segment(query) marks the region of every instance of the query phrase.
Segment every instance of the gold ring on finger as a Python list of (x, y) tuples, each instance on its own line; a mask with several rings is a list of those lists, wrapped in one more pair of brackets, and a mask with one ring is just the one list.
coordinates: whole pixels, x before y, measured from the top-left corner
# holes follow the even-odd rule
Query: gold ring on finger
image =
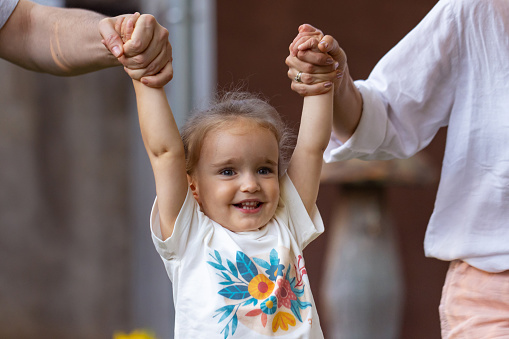
[(299, 83), (302, 83), (302, 78), (301, 80), (302, 74), (303, 73), (299, 71), (295, 77), (294, 80)]

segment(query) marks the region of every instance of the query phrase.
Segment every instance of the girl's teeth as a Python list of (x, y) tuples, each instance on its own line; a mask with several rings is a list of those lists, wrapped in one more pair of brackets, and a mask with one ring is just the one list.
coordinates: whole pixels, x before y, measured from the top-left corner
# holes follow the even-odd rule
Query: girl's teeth
[(246, 203), (241, 203), (241, 207), (244, 209), (254, 209), (258, 206), (258, 202), (244, 202)]

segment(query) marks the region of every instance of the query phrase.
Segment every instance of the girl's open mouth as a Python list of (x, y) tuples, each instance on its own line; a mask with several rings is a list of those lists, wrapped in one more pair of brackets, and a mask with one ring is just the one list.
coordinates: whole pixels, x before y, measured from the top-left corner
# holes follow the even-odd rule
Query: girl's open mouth
[(262, 204), (261, 202), (255, 201), (246, 201), (248, 202), (243, 202), (236, 204), (234, 204), (235, 207), (243, 210), (250, 211), (258, 209)]

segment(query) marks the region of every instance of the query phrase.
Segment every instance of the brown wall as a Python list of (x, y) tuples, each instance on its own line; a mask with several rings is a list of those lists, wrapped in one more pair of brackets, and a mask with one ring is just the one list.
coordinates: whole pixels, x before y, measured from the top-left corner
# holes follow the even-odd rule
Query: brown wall
[[(267, 96), (283, 115), (297, 123), (303, 99), (291, 91), (284, 60), (288, 54), (288, 46), (295, 36), (299, 25), (303, 23), (309, 23), (336, 37), (348, 55), (350, 71), (355, 79), (367, 77), (378, 60), (396, 43), (423, 18), (436, 2), (432, 0), (396, 1), (352, 0), (348, 1), (270, 0), (251, 1), (221, 0), (217, 2), (218, 36), (218, 86), (223, 87), (244, 81), (251, 91), (260, 92)], [(437, 184), (416, 188), (389, 188), (388, 193), (388, 207), (395, 224), (405, 284), (401, 338), (427, 339), (440, 337), (438, 314), (438, 305), (447, 263), (424, 257), (423, 242), (426, 225), (432, 210)], [(323, 252), (327, 238), (322, 236), (306, 249), (307, 265), (313, 287), (320, 286), (320, 278), (323, 274)], [(329, 185), (323, 185), (318, 204), (327, 227), (332, 203), (337, 197), (338, 191)], [(431, 158), (431, 162), (436, 168), (440, 167), (443, 152), (445, 131), (440, 131), (435, 140), (424, 152)]]

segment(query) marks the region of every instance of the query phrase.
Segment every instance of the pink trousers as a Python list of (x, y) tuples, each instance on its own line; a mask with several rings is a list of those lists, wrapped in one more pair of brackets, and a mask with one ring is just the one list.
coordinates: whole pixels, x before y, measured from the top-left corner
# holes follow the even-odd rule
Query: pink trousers
[(489, 273), (475, 268), (462, 261), (453, 261), (449, 268), (443, 290), (439, 309), (443, 339), (482, 339), (509, 338), (509, 271), (498, 273)]

